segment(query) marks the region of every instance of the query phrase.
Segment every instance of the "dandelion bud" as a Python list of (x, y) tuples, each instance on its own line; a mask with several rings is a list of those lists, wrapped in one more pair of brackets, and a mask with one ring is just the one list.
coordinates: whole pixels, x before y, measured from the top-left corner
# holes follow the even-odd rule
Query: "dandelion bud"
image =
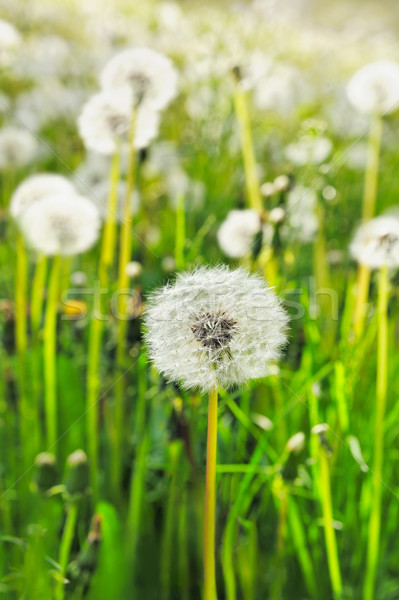
[(72, 496), (85, 493), (89, 487), (89, 467), (87, 457), (83, 450), (77, 450), (67, 457), (67, 469), (65, 485), (66, 490), (69, 495)]
[(289, 439), (286, 444), (286, 449), (290, 452), (294, 452), (292, 453), (298, 454), (301, 452), (304, 446), (305, 442), (305, 435), (303, 432), (299, 432), (295, 434), (290, 438)]
[(135, 261), (130, 261), (132, 262), (127, 263), (125, 269), (126, 274), (129, 278), (133, 278), (137, 277), (141, 274), (142, 270), (142, 266), (139, 262)]
[(34, 479), (34, 483), (39, 491), (42, 493), (46, 493), (50, 489), (58, 483), (58, 475), (56, 465), (56, 457), (52, 454), (47, 452), (38, 454), (35, 460), (35, 465), (36, 469)]
[(275, 207), (270, 211), (268, 219), (269, 222), (274, 225), (281, 223), (285, 218), (285, 210), (281, 207)]
[(260, 190), (261, 194), (265, 197), (269, 197), (274, 195), (276, 191), (276, 189), (274, 183), (270, 182), (266, 182), (261, 185)]
[(332, 453), (332, 448), (327, 439), (327, 435), (326, 435), (329, 430), (329, 426), (327, 424), (323, 423), (324, 424), (319, 424), (315, 426), (312, 428), (312, 432), (314, 435), (318, 435), (321, 446), (323, 446), (328, 455)]
[(276, 192), (282, 192), (288, 190), (288, 189), (290, 185), (290, 180), (288, 176), (286, 175), (280, 175), (274, 180), (273, 185)]

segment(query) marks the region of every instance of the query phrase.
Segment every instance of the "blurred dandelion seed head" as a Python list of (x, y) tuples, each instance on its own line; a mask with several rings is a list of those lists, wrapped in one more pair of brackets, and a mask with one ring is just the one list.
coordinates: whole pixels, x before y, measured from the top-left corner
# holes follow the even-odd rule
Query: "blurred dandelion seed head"
[(350, 247), (350, 252), (352, 256), (356, 261), (373, 269), (379, 268), (385, 265), (392, 268), (399, 268), (399, 218), (397, 214), (388, 215), (386, 214), (375, 218), (360, 226), (356, 232)]
[(250, 252), (254, 240), (254, 236), (261, 231), (261, 220), (259, 214), (254, 210), (249, 209), (245, 210), (233, 210), (229, 212), (225, 220), (220, 227), (217, 234), (218, 242), (220, 247), (225, 254), (233, 258), (241, 258)]
[(399, 105), (399, 65), (392, 61), (385, 60), (371, 63), (365, 66), (355, 73), (347, 85), (347, 92), (348, 98), (352, 105), (361, 113), (372, 115), (381, 115), (388, 114), (396, 110)]
[(42, 200), (45, 196), (61, 193), (73, 193), (75, 189), (69, 180), (62, 176), (50, 173), (41, 173), (26, 178), (16, 189), (11, 198), (10, 211), (11, 216), (16, 220), (20, 219), (26, 209), (38, 201)]
[(105, 67), (101, 75), (101, 84), (104, 90), (114, 90), (127, 86), (131, 91), (133, 103), (137, 106), (144, 105), (153, 110), (163, 110), (177, 94), (177, 72), (169, 58), (151, 49), (145, 48), (132, 48), (122, 52), (110, 60)]
[(226, 266), (210, 268), (202, 267), (194, 271), (178, 275), (176, 282), (157, 291), (149, 298), (145, 319), (146, 327), (146, 340), (151, 358), (158, 370), (170, 380), (179, 381), (185, 388), (199, 388), (205, 392), (220, 386), (225, 389), (241, 384), (253, 378), (260, 378), (269, 374), (269, 362), (277, 359), (286, 340), (288, 317), (277, 296), (259, 276), (250, 274), (244, 269), (231, 270)]
[(22, 215), (20, 221), (22, 231), (29, 245), (36, 250), (46, 255), (74, 255), (88, 250), (97, 240), (99, 233), (101, 222), (100, 216), (98, 211), (91, 201), (84, 197), (71, 193), (63, 193), (45, 196), (42, 200), (38, 201), (27, 208)]

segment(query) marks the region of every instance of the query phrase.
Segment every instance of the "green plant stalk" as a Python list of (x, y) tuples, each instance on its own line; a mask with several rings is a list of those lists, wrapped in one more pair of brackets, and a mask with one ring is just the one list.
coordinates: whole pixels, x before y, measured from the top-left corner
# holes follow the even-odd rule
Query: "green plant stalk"
[(205, 600), (217, 600), (215, 564), (215, 531), (216, 509), (216, 472), (217, 450), (217, 426), (218, 404), (218, 391), (215, 389), (209, 392), (208, 417), (207, 453), (206, 470), (206, 482), (205, 491), (204, 514), (204, 584)]
[[(74, 501), (69, 504), (67, 511), (67, 515), (60, 544), (59, 557), (60, 573), (62, 578), (65, 578), (67, 568), (77, 520), (78, 512), (78, 502)], [(65, 593), (65, 583), (61, 580), (57, 581), (56, 592), (55, 596), (57, 600), (63, 600)]]
[(173, 537), (176, 514), (176, 505), (178, 498), (178, 475), (177, 471), (182, 447), (181, 440), (171, 442), (169, 449), (171, 474), (171, 479), (169, 492), (167, 500), (165, 522), (161, 545), (161, 560), (160, 575), (162, 591), (162, 599), (167, 600), (170, 598), (170, 590), (173, 549)]
[(179, 542), (178, 549), (178, 578), (180, 591), (182, 600), (189, 600), (189, 568), (188, 545), (188, 530), (189, 530), (187, 510), (187, 492), (185, 489), (181, 496), (180, 505), (180, 509), (178, 512), (178, 538)]
[(23, 468), (29, 467), (37, 448), (35, 447), (37, 440), (32, 434), (32, 417), (28, 401), (27, 378), (27, 350), (28, 346), (27, 323), (27, 296), (28, 274), (28, 259), (22, 235), (18, 232), (17, 241), (15, 304), (15, 332), (16, 346), (18, 362), (17, 366), (18, 372), (17, 376), (19, 400), (19, 409), (20, 413), (19, 418), (20, 425), (21, 447), (23, 455)]
[(342, 584), (340, 567), (336, 540), (335, 531), (333, 524), (333, 514), (330, 481), (330, 473), (327, 453), (326, 449), (321, 442), (319, 447), (320, 469), (320, 488), (324, 527), (328, 566), (333, 594), (335, 600), (339, 600), (342, 596)]
[(40, 329), (42, 319), (43, 305), (43, 290), (45, 289), (48, 261), (47, 256), (40, 256), (36, 263), (33, 277), (31, 299), (31, 325), (33, 338), (37, 339)]
[(123, 221), (121, 231), (118, 276), (118, 326), (116, 356), (116, 361), (119, 373), (115, 388), (115, 406), (113, 430), (111, 465), (112, 486), (115, 493), (119, 489), (122, 469), (121, 455), (124, 424), (124, 410), (125, 378), (122, 373), (126, 365), (127, 347), (127, 333), (128, 319), (126, 299), (126, 295), (129, 284), (129, 278), (126, 271), (127, 265), (131, 257), (133, 233), (132, 231), (133, 219), (131, 200), (135, 185), (136, 165), (136, 151), (134, 143), (135, 119), (133, 115), (129, 140), (129, 150), (126, 192)]
[(317, 598), (317, 589), (313, 565), (312, 561), (306, 542), (306, 537), (298, 508), (295, 499), (289, 494), (288, 503), (288, 516), (289, 526), (293, 543), (296, 551), (308, 591), (313, 598)]
[[(117, 222), (117, 205), (118, 193), (117, 186), (119, 181), (120, 169), (120, 148), (118, 147), (115, 152), (112, 159), (110, 178), (110, 191), (108, 201), (105, 225), (103, 235), (100, 260), (100, 265), (107, 273), (106, 278), (108, 275), (108, 271), (112, 265), (114, 257), (116, 244)], [(100, 273), (100, 280), (101, 278), (101, 271)]]
[(260, 193), (260, 189), (254, 148), (253, 143), (246, 93), (236, 84), (234, 95), (234, 107), (237, 120), (239, 127), (244, 167), (247, 195), (249, 207), (260, 213), (263, 211), (263, 205)]
[(126, 528), (127, 534), (126, 540), (127, 550), (127, 554), (130, 558), (131, 562), (131, 571), (133, 579), (133, 587), (135, 587), (135, 580), (137, 564), (137, 554), (138, 542), (141, 528), (140, 527), (145, 486), (145, 479), (147, 467), (147, 458), (149, 447), (149, 438), (145, 433), (143, 438), (139, 445), (130, 484), (129, 502)]
[(45, 312), (45, 316), (43, 336), (44, 346), (44, 362), (45, 406), (46, 440), (48, 449), (54, 449), (57, 443), (57, 391), (56, 358), (57, 354), (56, 343), (57, 313), (57, 305), (59, 289), (59, 282), (61, 262), (60, 256), (54, 256), (50, 272), (47, 300)]
[(186, 234), (185, 206), (185, 199), (184, 195), (180, 195), (177, 200), (176, 213), (176, 224), (175, 247), (175, 258), (176, 270), (180, 270), (184, 268), (185, 264), (185, 258), (184, 254)]
[[(94, 314), (90, 322), (87, 376), (87, 402), (86, 406), (87, 416), (87, 422), (88, 455), (90, 466), (91, 485), (94, 501), (98, 500), (98, 452), (99, 448), (98, 431), (98, 406), (100, 387), (99, 369), (103, 328), (101, 297), (95, 309), (99, 314)], [(120, 155), (118, 148), (113, 157), (110, 174), (110, 190), (108, 201), (106, 222), (103, 234), (98, 275), (100, 292), (107, 289), (109, 278), (109, 268), (113, 261), (113, 257), (116, 235), (117, 190), (119, 179)]]
[(276, 571), (276, 575), (270, 589), (270, 600), (279, 600), (282, 596), (283, 587), (286, 574), (284, 567), (284, 548), (286, 536), (288, 501), (288, 492), (284, 483), (285, 482), (281, 482), (281, 489), (279, 490), (278, 505), (278, 519), (277, 538), (275, 558)]
[(380, 269), (378, 287), (378, 335), (377, 358), (377, 384), (376, 407), (376, 416), (374, 440), (374, 458), (372, 478), (372, 503), (368, 533), (367, 556), (367, 565), (363, 591), (363, 600), (373, 600), (379, 554), (380, 540), (382, 492), (383, 463), (384, 459), (384, 425), (387, 389), (388, 341), (388, 317), (387, 313), (388, 303), (388, 269), (386, 265)]
[[(362, 221), (366, 222), (374, 217), (377, 197), (379, 164), (383, 126), (383, 121), (381, 117), (377, 116), (371, 127), (369, 137), (367, 163), (365, 175), (362, 210)], [(358, 273), (353, 321), (354, 335), (355, 339), (359, 338), (363, 332), (365, 316), (365, 306), (368, 300), (370, 277), (370, 270), (366, 265), (359, 264), (358, 269)]]

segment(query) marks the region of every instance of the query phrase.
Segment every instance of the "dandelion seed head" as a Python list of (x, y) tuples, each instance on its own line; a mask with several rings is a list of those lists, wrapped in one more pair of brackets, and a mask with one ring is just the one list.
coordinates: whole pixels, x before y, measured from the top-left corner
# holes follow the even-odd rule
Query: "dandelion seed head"
[(59, 193), (46, 196), (41, 200), (36, 202), (27, 208), (22, 215), (20, 221), (21, 229), (29, 245), (34, 249), (46, 255), (74, 255), (88, 250), (97, 240), (99, 233), (101, 221), (98, 211), (91, 201), (74, 193)]
[(19, 220), (22, 215), (27, 208), (38, 201), (42, 200), (45, 196), (52, 195), (59, 193), (73, 193), (74, 188), (71, 182), (63, 176), (49, 173), (43, 173), (30, 176), (23, 181), (16, 189), (12, 196), (10, 206), (10, 214), (14, 219)]
[(260, 232), (261, 228), (261, 221), (258, 213), (254, 210), (250, 209), (244, 210), (234, 210), (229, 212), (225, 220), (220, 227), (217, 235), (219, 246), (226, 255), (235, 258), (240, 258), (244, 256), (250, 251), (256, 234)]
[(204, 392), (220, 386), (225, 389), (241, 384), (253, 378), (260, 378), (269, 374), (269, 363), (278, 359), (281, 350), (286, 341), (286, 333), (288, 318), (277, 296), (258, 275), (249, 274), (245, 269), (229, 270), (226, 266), (207, 268), (202, 266), (193, 272), (179, 274), (175, 282), (154, 293), (149, 300), (145, 318), (146, 328), (146, 339), (150, 356), (158, 370), (169, 380), (177, 381), (187, 388), (199, 388)]
[(298, 185), (288, 192), (287, 199), (286, 220), (282, 230), (283, 238), (290, 239), (304, 243), (311, 242), (318, 229), (318, 219), (315, 211), (317, 200), (316, 192), (310, 188)]
[(166, 107), (175, 96), (177, 92), (177, 72), (170, 59), (154, 50), (146, 48), (132, 48), (124, 51), (112, 58), (105, 67), (101, 75), (101, 84), (104, 89), (113, 90), (123, 87), (128, 86), (131, 91), (134, 105), (145, 105), (153, 110), (160, 110)]
[[(134, 112), (131, 92), (126, 86), (117, 90), (106, 90), (93, 95), (84, 106), (78, 120), (78, 126), (79, 132), (87, 148), (100, 154), (111, 155), (120, 147), (125, 147), (128, 142)], [(146, 106), (140, 106), (136, 111), (134, 125), (134, 146), (137, 150), (147, 147), (156, 136), (159, 128), (159, 112)]]
[(37, 150), (37, 142), (33, 135), (28, 131), (19, 127), (7, 126), (0, 129), (0, 169), (13, 169), (25, 166), (30, 163), (33, 159)]
[(397, 214), (387, 214), (375, 218), (360, 226), (356, 232), (350, 247), (350, 252), (353, 258), (358, 262), (367, 266), (372, 269), (376, 269), (385, 265), (392, 268), (397, 268), (399, 265), (399, 218)]
[(302, 166), (309, 163), (316, 164), (320, 164), (328, 158), (332, 149), (332, 141), (325, 137), (316, 137), (307, 135), (302, 137), (299, 141), (288, 145), (285, 152), (287, 158), (294, 164), (298, 166)]
[(399, 105), (399, 65), (392, 61), (383, 60), (371, 63), (365, 66), (355, 73), (347, 85), (347, 95), (349, 100), (358, 111), (365, 114), (373, 115), (377, 114), (381, 115), (388, 114), (396, 110)]

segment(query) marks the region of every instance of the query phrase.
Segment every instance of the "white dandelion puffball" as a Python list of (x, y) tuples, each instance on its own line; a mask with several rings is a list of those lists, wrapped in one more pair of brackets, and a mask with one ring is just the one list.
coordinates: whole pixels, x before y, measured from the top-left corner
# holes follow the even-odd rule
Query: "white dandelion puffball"
[(399, 105), (399, 65), (392, 61), (377, 61), (367, 65), (355, 73), (347, 85), (347, 94), (350, 101), (355, 108), (360, 112), (366, 114), (376, 114), (381, 115), (388, 114), (396, 110)]
[[(114, 153), (118, 147), (127, 144), (133, 117), (132, 95), (129, 89), (125, 87), (116, 91), (109, 90), (98, 93), (91, 97), (85, 105), (78, 119), (78, 127), (80, 135), (88, 149), (101, 154), (110, 155)], [(157, 135), (159, 126), (159, 112), (141, 105), (137, 110), (134, 127), (134, 148), (139, 149), (147, 147), (152, 140)]]
[(286, 157), (294, 164), (298, 166), (302, 166), (309, 163), (316, 164), (320, 164), (326, 160), (330, 155), (332, 148), (332, 141), (325, 137), (321, 137), (303, 136), (300, 141), (288, 145), (285, 151)]
[(97, 240), (101, 224), (101, 219), (97, 209), (90, 200), (82, 196), (65, 192), (46, 196), (41, 200), (36, 202), (25, 210), (20, 220), (21, 229), (29, 245), (36, 250), (46, 255), (74, 255), (88, 250)]
[(372, 269), (376, 269), (385, 265), (392, 268), (399, 267), (399, 218), (397, 214), (388, 215), (386, 214), (375, 218), (360, 226), (356, 232), (350, 247), (350, 252), (353, 258), (358, 262), (367, 266)]
[(233, 210), (229, 212), (225, 220), (221, 225), (218, 231), (217, 236), (218, 242), (221, 249), (227, 256), (234, 258), (241, 258), (250, 252), (256, 234), (260, 232), (261, 228), (261, 220), (259, 214), (254, 210), (248, 209), (246, 210)]
[(37, 150), (38, 146), (36, 139), (29, 131), (18, 127), (10, 126), (5, 126), (0, 131), (0, 169), (13, 169), (25, 166), (30, 163), (33, 159)]
[(143, 104), (155, 110), (160, 110), (167, 106), (177, 93), (177, 72), (171, 60), (162, 54), (147, 48), (132, 48), (122, 52), (110, 60), (105, 67), (100, 78), (103, 89), (112, 90), (128, 86), (133, 94), (133, 102), (137, 105)]
[(74, 186), (70, 181), (64, 177), (59, 175), (46, 173), (43, 173), (30, 176), (23, 181), (16, 189), (12, 196), (10, 206), (10, 214), (14, 219), (19, 220), (22, 215), (27, 208), (38, 201), (49, 195), (53, 195), (59, 193), (74, 193)]
[(265, 377), (269, 372), (269, 362), (277, 359), (285, 343), (288, 317), (277, 296), (261, 277), (249, 274), (245, 269), (231, 270), (225, 266), (211, 268), (201, 267), (193, 272), (179, 274), (174, 284), (168, 285), (152, 294), (149, 300), (145, 318), (146, 330), (145, 336), (150, 356), (156, 368), (168, 379), (179, 382), (186, 388), (200, 388), (204, 393), (220, 386), (227, 389), (244, 383), (251, 379)]
[(0, 66), (8, 66), (13, 52), (21, 43), (22, 39), (20, 34), (13, 24), (0, 18)]

